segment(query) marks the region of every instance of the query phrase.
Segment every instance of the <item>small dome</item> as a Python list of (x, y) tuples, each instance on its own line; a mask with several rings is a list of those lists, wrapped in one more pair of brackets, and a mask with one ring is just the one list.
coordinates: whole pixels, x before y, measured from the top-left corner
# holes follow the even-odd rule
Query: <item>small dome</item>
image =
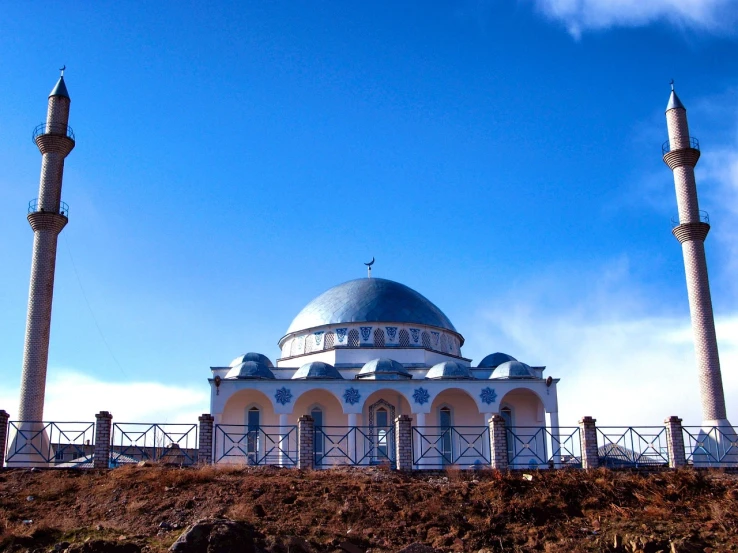
[(486, 356), (479, 364), (479, 368), (494, 368), (506, 362), (511, 361), (516, 361), (518, 360), (508, 354), (497, 352)]
[(458, 362), (451, 361), (447, 361), (435, 365), (429, 369), (426, 375), (426, 379), (470, 379), (474, 378), (471, 373), (469, 367), (465, 366)]
[(267, 364), (254, 361), (247, 361), (231, 367), (226, 375), (225, 379), (275, 379), (274, 375)]
[(388, 358), (379, 358), (367, 362), (362, 368), (359, 373), (358, 378), (367, 378), (372, 376), (376, 379), (395, 380), (412, 378), (401, 363)]
[(500, 365), (495, 369), (489, 379), (528, 378), (536, 378), (536, 377), (531, 367), (524, 363), (514, 360), (512, 361), (508, 361)]
[(251, 361), (263, 364), (267, 367), (273, 368), (274, 366), (270, 359), (264, 355), (259, 353), (250, 352), (236, 358), (230, 363), (229, 367), (234, 367), (248, 361)]
[(315, 361), (302, 365), (295, 373), (292, 377), (292, 379), (341, 379), (343, 378), (338, 370), (333, 366), (327, 363)]

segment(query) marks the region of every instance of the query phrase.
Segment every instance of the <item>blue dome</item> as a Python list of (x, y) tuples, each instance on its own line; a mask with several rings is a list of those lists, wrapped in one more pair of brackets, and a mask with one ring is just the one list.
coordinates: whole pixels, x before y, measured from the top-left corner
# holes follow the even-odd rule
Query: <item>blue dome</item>
[(470, 379), (474, 378), (471, 373), (469, 367), (453, 361), (447, 361), (435, 365), (429, 369), (426, 375), (426, 379)]
[(394, 380), (413, 378), (401, 363), (388, 358), (379, 358), (370, 361), (365, 364), (360, 371), (358, 377), (363, 378), (373, 376), (377, 379)]
[(496, 368), (489, 379), (525, 378), (536, 378), (536, 377), (531, 367), (524, 363), (514, 360), (516, 361), (510, 361), (503, 363)]
[(234, 367), (248, 361), (251, 361), (263, 364), (272, 369), (274, 366), (269, 358), (264, 355), (259, 353), (250, 352), (236, 358), (230, 363), (229, 367)]
[(437, 327), (456, 332), (455, 328), (443, 312), (425, 297), (403, 284), (380, 278), (364, 278), (346, 282), (328, 290), (311, 301), (297, 315), (287, 330), (287, 334), (325, 325), (358, 322), (373, 322), (412, 323)]
[(341, 379), (343, 378), (338, 370), (333, 366), (327, 363), (314, 361), (302, 365), (295, 373), (292, 377), (292, 379)]
[(275, 379), (274, 375), (268, 366), (264, 363), (253, 361), (247, 361), (233, 366), (228, 372), (225, 377), (227, 379)]
[(481, 368), (494, 368), (506, 362), (511, 361), (516, 361), (518, 360), (508, 354), (497, 352), (486, 356), (478, 365)]

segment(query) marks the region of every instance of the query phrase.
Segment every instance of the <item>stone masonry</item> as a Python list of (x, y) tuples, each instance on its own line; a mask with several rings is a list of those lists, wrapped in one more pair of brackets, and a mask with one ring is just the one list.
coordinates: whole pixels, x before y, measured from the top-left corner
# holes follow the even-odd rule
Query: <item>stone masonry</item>
[(303, 415), (298, 420), (298, 468), (305, 470), (314, 468), (314, 419), (308, 415)]
[(670, 150), (664, 154), (664, 160), (673, 172), (679, 215), (679, 224), (672, 232), (682, 245), (687, 287), (698, 369), (701, 396), (703, 421), (713, 421), (726, 420), (726, 410), (707, 269), (704, 244), (710, 226), (700, 215), (694, 171), (700, 152), (690, 138), (686, 111), (673, 90), (666, 114)]
[(202, 464), (211, 464), (213, 460), (213, 441), (214, 417), (209, 414), (203, 414), (198, 418), (199, 424), (199, 437), (198, 462)]
[(4, 467), (5, 456), (7, 449), (8, 426), (9, 414), (5, 411), (0, 409), (0, 468)]
[(402, 471), (408, 471), (412, 470), (413, 464), (412, 441), (412, 418), (408, 415), (400, 415), (395, 420), (396, 448), (396, 469)]
[(94, 454), (93, 467), (97, 469), (102, 469), (109, 468), (109, 464), (111, 451), (112, 414), (106, 411), (102, 411), (95, 415), (96, 419), (95, 433)]
[(599, 458), (597, 440), (596, 420), (590, 416), (586, 416), (579, 420), (581, 445), (582, 468), (587, 469), (597, 468), (599, 465)]
[(62, 77), (49, 98), (46, 124), (34, 139), (42, 155), (42, 166), (38, 199), (34, 210), (28, 214), (28, 220), (34, 232), (34, 237), (26, 328), (22, 370), (19, 421), (43, 421), (43, 413), (50, 333), (56, 255), (58, 235), (67, 223), (68, 214), (61, 207), (61, 196), (64, 161), (75, 145), (68, 128), (68, 121), (70, 101)]
[(682, 419), (676, 416), (672, 416), (664, 421), (666, 430), (667, 446), (668, 451), (669, 467), (673, 468), (677, 468), (686, 466), (686, 462), (684, 438), (682, 430)]
[(490, 439), (490, 459), (492, 468), (500, 470), (507, 470), (509, 465), (508, 458), (507, 435), (504, 418), (500, 414), (495, 414), (488, 420)]

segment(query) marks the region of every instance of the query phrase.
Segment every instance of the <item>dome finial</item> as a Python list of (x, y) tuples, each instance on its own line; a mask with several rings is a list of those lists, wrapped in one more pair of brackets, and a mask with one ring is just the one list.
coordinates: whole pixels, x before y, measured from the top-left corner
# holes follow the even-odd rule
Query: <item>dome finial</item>
[(674, 89), (674, 79), (671, 79), (670, 84), (671, 88), (671, 92), (667, 106), (666, 111), (677, 108), (686, 109), (678, 97)]
[(371, 278), (372, 266), (375, 262), (375, 260), (374, 255), (372, 259), (369, 263), (363, 263), (367, 266), (368, 270), (368, 278)]
[(672, 78), (670, 82), (672, 92), (673, 90), (674, 92), (674, 84), (675, 82), (673, 78)]
[(62, 68), (60, 68), (60, 77), (62, 77), (64, 76), (64, 72), (66, 68), (66, 64), (65, 66), (64, 64)]

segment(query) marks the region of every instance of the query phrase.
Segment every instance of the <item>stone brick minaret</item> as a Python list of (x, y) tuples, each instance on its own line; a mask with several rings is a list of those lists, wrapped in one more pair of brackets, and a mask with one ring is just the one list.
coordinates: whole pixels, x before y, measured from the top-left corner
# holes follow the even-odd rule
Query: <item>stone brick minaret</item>
[(672, 230), (682, 247), (700, 385), (703, 422), (710, 425), (727, 426), (725, 401), (720, 368), (712, 304), (707, 271), (704, 242), (710, 228), (707, 215), (699, 210), (694, 170), (700, 155), (699, 142), (689, 135), (686, 110), (673, 89), (673, 85), (666, 111), (666, 116), (669, 140), (663, 146), (663, 159), (673, 172), (679, 215), (679, 224)]
[(69, 110), (71, 101), (65, 85), (62, 68), (60, 77), (49, 97), (46, 122), (35, 129), (33, 138), (42, 155), (42, 164), (38, 199), (30, 202), (27, 218), (34, 233), (34, 237), (21, 385), (21, 392), (18, 419), (22, 421), (43, 421), (43, 413), (50, 333), (52, 303), (58, 235), (68, 222), (68, 207), (61, 200), (62, 181), (65, 158), (75, 146), (74, 134), (68, 124)]

